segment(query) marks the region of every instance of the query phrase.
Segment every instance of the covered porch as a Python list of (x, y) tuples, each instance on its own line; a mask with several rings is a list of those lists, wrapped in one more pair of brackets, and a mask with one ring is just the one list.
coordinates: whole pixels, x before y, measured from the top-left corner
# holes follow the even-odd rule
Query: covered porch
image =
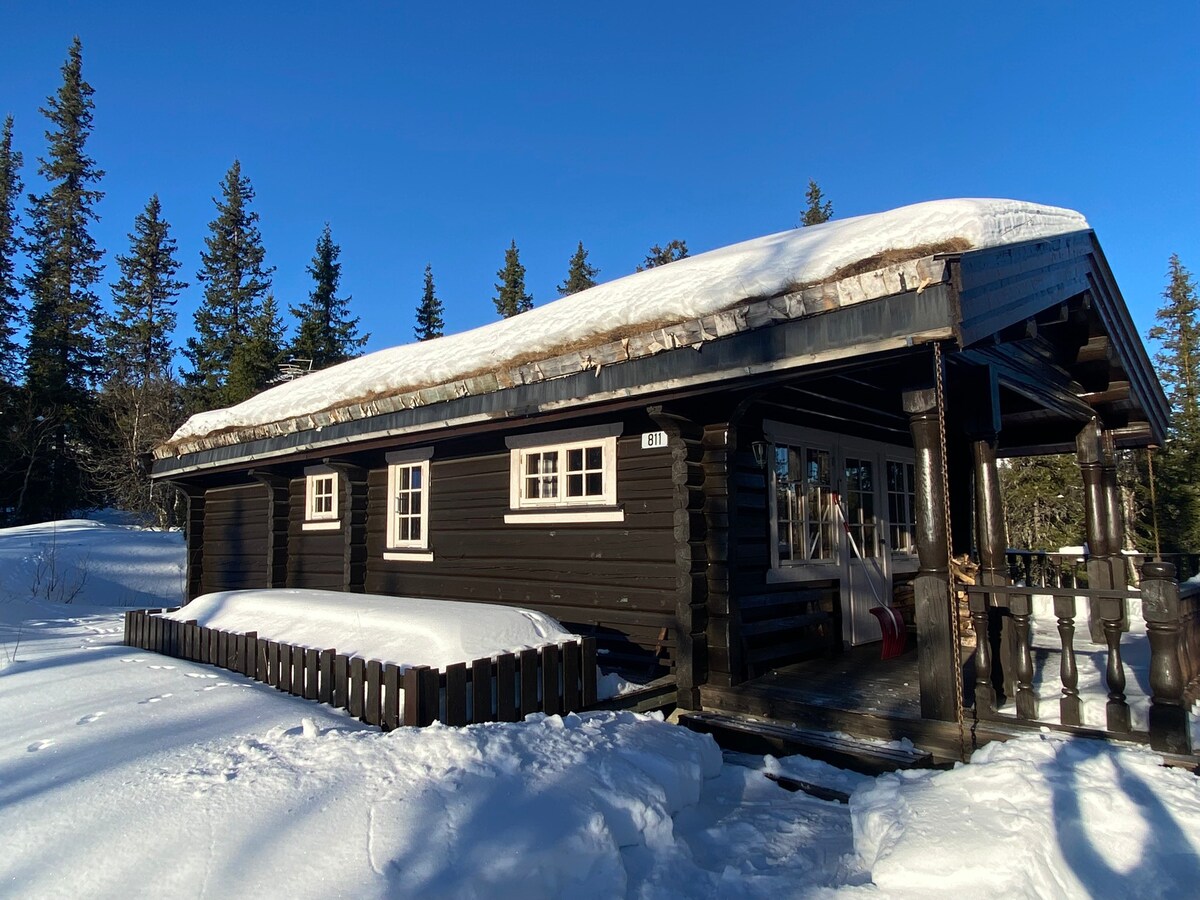
[[(759, 406), (789, 404), (790, 421), (776, 421), (768, 409), (739, 423), (764, 474), (770, 523), (764, 586), (778, 591), (785, 582), (810, 593), (819, 584), (834, 593), (845, 652), (813, 658), (779, 658), (755, 671), (745, 639), (742, 676), (699, 684), (698, 708), (882, 740), (907, 738), (944, 758), (956, 758), (970, 745), (1042, 725), (1075, 733), (1104, 734), (1145, 741), (1168, 753), (1191, 754), (1186, 688), (1197, 674), (1197, 606), (1170, 565), (1150, 561), (1131, 570), (1124, 549), (1116, 468), (1118, 451), (1161, 442), (1167, 425), (1165, 400), (1094, 235), (1084, 233), (995, 251), (946, 255), (958, 318), (953, 339), (914, 343), (909, 352), (792, 380)], [(1030, 580), (1028, 561), (1008, 552), (998, 462), (1006, 456), (1073, 452), (1085, 494), (1088, 552), (1068, 584)], [(870, 605), (903, 605), (909, 597), (910, 650), (899, 658), (881, 661), (868, 613)], [(1079, 715), (1079, 661), (1101, 659), (1104, 716)], [(1145, 687), (1146, 714), (1130, 713), (1129, 682)], [(971, 586), (954, 580), (955, 563), (970, 560), (979, 568)], [(1144, 648), (1135, 671), (1123, 656), (1123, 644), (1136, 639)]]

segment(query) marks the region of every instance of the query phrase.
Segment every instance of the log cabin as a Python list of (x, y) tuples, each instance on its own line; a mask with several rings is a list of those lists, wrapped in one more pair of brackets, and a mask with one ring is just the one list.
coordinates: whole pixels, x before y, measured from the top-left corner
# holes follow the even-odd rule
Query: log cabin
[[(1086, 488), (1090, 550), (1085, 597), (1102, 644), (1122, 588), (1114, 452), (1163, 442), (1167, 403), (1096, 236), (1078, 212), (1014, 201), (948, 199), (757, 238), (616, 280), (473, 331), (377, 352), (277, 386), (233, 408), (195, 415), (154, 455), (153, 476), (176, 484), (189, 497), (187, 593), (268, 587), (309, 588), (507, 604), (537, 609), (600, 641), (602, 665), (646, 678), (669, 674), (680, 710), (781, 721), (880, 738), (907, 736), (950, 755), (964, 716), (1031, 725), (1027, 594), (1012, 593), (996, 460), (1009, 455), (1074, 451)], [(978, 585), (962, 628), (992, 635), (964, 655), (950, 560), (966, 553), (979, 562)], [(891, 664), (877, 660), (883, 609), (897, 609), (916, 646)], [(1176, 750), (1183, 687), (1162, 693)], [(1005, 661), (1018, 710), (1004, 719), (999, 671)], [(1017, 637), (1003, 660), (997, 655), (997, 611)], [(1057, 726), (1084, 727), (1064, 709)]]

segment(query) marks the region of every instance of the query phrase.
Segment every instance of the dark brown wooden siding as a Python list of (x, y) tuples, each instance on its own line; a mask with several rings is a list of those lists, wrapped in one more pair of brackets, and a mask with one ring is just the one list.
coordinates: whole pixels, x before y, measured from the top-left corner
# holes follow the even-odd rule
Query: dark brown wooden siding
[(291, 480), (288, 525), (287, 587), (294, 588), (344, 590), (345, 524), (346, 510), (339, 506), (343, 527), (336, 530), (304, 531), (303, 526), (306, 509), (305, 498), (306, 478), (300, 477)]
[(242, 487), (207, 490), (205, 494), (203, 540), (202, 592), (267, 587), (268, 531), (268, 492), (264, 485), (256, 483)]
[(639, 434), (619, 439), (617, 500), (626, 513), (622, 523), (505, 524), (504, 515), (509, 509), (509, 452), (498, 450), (455, 459), (432, 458), (430, 481), (430, 546), (433, 562), (384, 561), (387, 468), (373, 468), (369, 476), (366, 591), (372, 593), (510, 604), (544, 611), (570, 628), (599, 637), (602, 659), (650, 671), (656, 657), (669, 665), (676, 644), (675, 609), (677, 581), (670, 454), (662, 450), (641, 450)]
[(730, 512), (728, 544), (728, 599), (715, 594), (710, 605), (708, 644), (711, 683), (722, 685), (737, 684), (768, 669), (830, 651), (831, 646), (840, 645), (840, 616), (837, 581), (810, 583), (768, 583), (766, 576), (771, 566), (768, 494), (765, 470), (756, 464), (750, 442), (762, 439), (758, 422), (739, 431), (737, 446), (728, 464), (731, 487), (728, 500)]

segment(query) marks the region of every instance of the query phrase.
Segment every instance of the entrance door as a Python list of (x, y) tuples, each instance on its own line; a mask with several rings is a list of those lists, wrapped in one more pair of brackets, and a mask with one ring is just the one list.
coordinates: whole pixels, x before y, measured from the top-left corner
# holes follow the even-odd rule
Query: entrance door
[(894, 573), (916, 571), (913, 517), (913, 454), (909, 448), (766, 421), (763, 430), (773, 445), (771, 477), (772, 560), (769, 582), (839, 580), (844, 640), (853, 646), (882, 639), (878, 620), (869, 612), (874, 607), (891, 605)]
[(883, 531), (886, 527), (879, 489), (879, 453), (863, 447), (843, 449), (842, 481), (838, 514), (842, 521), (843, 559), (845, 563), (842, 595), (843, 609), (843, 629), (850, 643), (854, 645), (882, 639), (878, 619), (869, 613), (871, 608), (890, 604), (892, 587), (889, 555), (886, 551)]

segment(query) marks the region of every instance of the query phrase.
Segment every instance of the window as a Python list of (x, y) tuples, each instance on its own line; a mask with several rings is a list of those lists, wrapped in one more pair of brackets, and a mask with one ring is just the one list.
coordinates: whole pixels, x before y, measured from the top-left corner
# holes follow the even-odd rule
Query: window
[(890, 546), (893, 554), (912, 554), (916, 552), (915, 537), (915, 471), (913, 463), (888, 459), (887, 464), (888, 516), (890, 527)]
[(776, 445), (774, 449), (774, 475), (777, 530), (777, 551), (780, 564), (819, 561), (833, 561), (836, 557), (836, 518), (832, 480), (832, 455), (829, 449), (818, 447), (803, 447)]
[(334, 471), (326, 467), (314, 467), (306, 470), (306, 508), (304, 528), (308, 530), (335, 529), (340, 527), (338, 503), (339, 475)]
[(506, 522), (624, 521), (623, 511), (616, 508), (616, 467), (618, 426), (603, 426), (599, 428), (574, 429), (547, 434), (509, 438), (510, 456), (510, 512), (505, 518)]
[(388, 470), (387, 489), (387, 511), (385, 559), (407, 561), (432, 561), (434, 555), (428, 552), (429, 544), (430, 459), (432, 448), (387, 453)]
[(876, 486), (874, 482), (874, 460), (859, 457), (845, 456), (845, 490), (843, 514), (846, 531), (851, 543), (851, 553), (858, 558), (872, 558), (878, 556), (876, 501)]

